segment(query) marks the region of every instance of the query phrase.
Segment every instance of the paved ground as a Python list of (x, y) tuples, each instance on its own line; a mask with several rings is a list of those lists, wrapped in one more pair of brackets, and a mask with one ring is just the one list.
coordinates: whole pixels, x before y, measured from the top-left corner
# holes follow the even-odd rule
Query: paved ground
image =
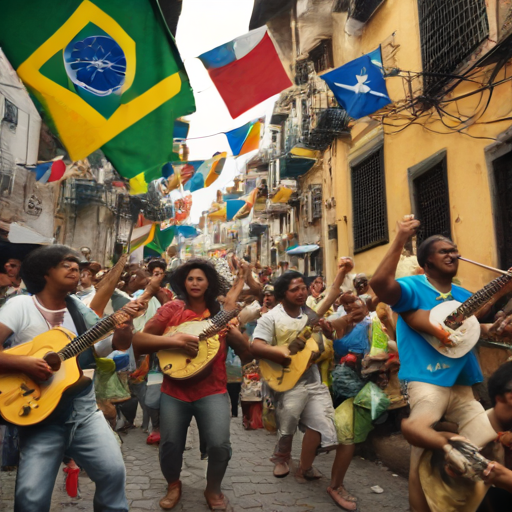
[[(275, 436), (263, 430), (245, 431), (241, 424), (241, 418), (234, 418), (231, 426), (233, 453), (223, 484), (223, 490), (237, 512), (332, 512), (341, 510), (335, 506), (325, 490), (328, 485), (326, 476), (317, 482), (302, 484), (298, 483), (291, 474), (280, 481), (272, 476), (273, 465), (269, 460), (275, 441)], [(132, 512), (159, 511), (158, 501), (165, 494), (166, 484), (159, 470), (157, 447), (145, 445), (146, 435), (138, 428), (123, 436), (123, 450), (127, 471), (127, 494)], [(359, 512), (376, 512), (383, 511), (404, 512), (408, 511), (406, 479), (394, 475), (381, 465), (356, 457), (350, 466), (346, 480), (346, 487), (359, 497)], [(175, 510), (181, 512), (208, 512), (203, 495), (206, 461), (200, 461), (197, 430), (193, 424), (189, 442), (191, 449), (186, 451), (182, 475), (183, 487), (183, 498)], [(84, 475), (80, 476), (81, 499), (71, 499), (65, 495), (63, 473), (58, 478), (52, 502), (52, 512), (93, 511), (92, 500), (95, 485)], [(0, 476), (0, 510), (12, 511), (15, 474), (2, 472)], [(315, 466), (328, 477), (334, 454), (325, 454), (318, 457)], [(300, 438), (299, 433), (294, 443), (294, 458), (298, 457)], [(370, 488), (377, 484), (385, 490), (382, 494), (374, 494)]]

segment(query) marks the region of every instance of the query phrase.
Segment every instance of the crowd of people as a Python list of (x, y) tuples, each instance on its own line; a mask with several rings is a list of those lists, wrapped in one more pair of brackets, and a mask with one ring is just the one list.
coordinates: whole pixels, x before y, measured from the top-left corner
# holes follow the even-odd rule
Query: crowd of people
[[(179, 503), (182, 492), (180, 476), (189, 428), (193, 417), (198, 426), (201, 457), (208, 460), (204, 496), (211, 511), (233, 510), (222, 490), (222, 482), (231, 457), (230, 423), (241, 403), (245, 428), (265, 427), (278, 433), (273, 454), (269, 452), (275, 478), (293, 477), (303, 483), (323, 477), (313, 463), (321, 452), (335, 452), (327, 492), (335, 504), (345, 510), (357, 510), (357, 496), (343, 484), (358, 443), (364, 442), (376, 423), (390, 417), (401, 419), (402, 434), (412, 447), (409, 483), (410, 505), (414, 512), (512, 510), (512, 362), (504, 363), (487, 382), (492, 408), (486, 411), (471, 387), (484, 380), (475, 350), (450, 358), (431, 344), (420, 333), (440, 329), (425, 322), (423, 313), (448, 300), (466, 301), (472, 294), (454, 283), (458, 268), (458, 249), (450, 239), (435, 235), (420, 243), (414, 266), (407, 262), (408, 275), (403, 277), (405, 246), (420, 226), (416, 219), (400, 221), (395, 239), (371, 278), (355, 271), (352, 258), (341, 258), (334, 281), (327, 286), (322, 276), (307, 277), (293, 269), (277, 273), (229, 253), (225, 257), (177, 261), (176, 251), (140, 262), (130, 262), (125, 254), (109, 269), (65, 246), (49, 245), (35, 250), (22, 260), (9, 259), (0, 280), (0, 375), (24, 374), (41, 386), (50, 385), (58, 369), (51, 358), (9, 352), (56, 327), (80, 338), (104, 317), (120, 318), (109, 336), (93, 340), (77, 357), (83, 376), (67, 388), (54, 411), (36, 424), (25, 426), (4, 425), (3, 467), (17, 466), (15, 511), (50, 510), (53, 487), (62, 463), (67, 474), (68, 492), (74, 495), (80, 467), (96, 483), (95, 511), (128, 511), (120, 433), (133, 429), (138, 407), (142, 409), (142, 429), (148, 432), (147, 443), (159, 445), (159, 463), (168, 486), (159, 506), (169, 511)], [(484, 323), (494, 312), (482, 307), (481, 336), (509, 341), (511, 317), (501, 314)], [(179, 363), (161, 364), (162, 354), (181, 355), (187, 369), (198, 360), (206, 360), (187, 378), (174, 376)], [(292, 444), (298, 429), (303, 433), (299, 464), (291, 464)], [(454, 343), (452, 333), (445, 331), (444, 344)], [(203, 328), (201, 336), (191, 325)]]

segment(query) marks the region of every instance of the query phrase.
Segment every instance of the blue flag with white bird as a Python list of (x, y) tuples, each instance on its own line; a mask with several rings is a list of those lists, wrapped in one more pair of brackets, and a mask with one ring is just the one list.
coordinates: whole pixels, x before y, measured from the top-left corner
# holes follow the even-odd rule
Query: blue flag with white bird
[(383, 70), (380, 46), (379, 48), (321, 76), (332, 91), (338, 102), (353, 119), (359, 119), (379, 110), (391, 102), (386, 87)]

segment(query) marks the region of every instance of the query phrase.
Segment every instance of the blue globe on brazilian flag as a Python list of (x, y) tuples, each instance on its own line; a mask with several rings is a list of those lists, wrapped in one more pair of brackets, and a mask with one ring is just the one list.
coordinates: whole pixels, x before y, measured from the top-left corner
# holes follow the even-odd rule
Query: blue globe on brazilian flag
[(193, 94), (175, 43), (163, 19), (157, 0), (68, 0), (61, 2), (46, 0), (4, 0), (1, 7), (0, 26), (0, 46), (42, 110), (46, 121), (61, 141), (73, 160), (81, 160), (100, 147), (122, 176), (131, 178), (143, 172), (149, 177), (157, 176), (163, 163), (173, 160), (173, 128), (175, 119), (195, 111)]

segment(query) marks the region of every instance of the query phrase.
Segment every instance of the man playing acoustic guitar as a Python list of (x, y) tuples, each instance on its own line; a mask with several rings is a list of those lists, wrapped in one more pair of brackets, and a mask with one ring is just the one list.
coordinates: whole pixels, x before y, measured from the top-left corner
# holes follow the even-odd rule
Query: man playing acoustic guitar
[[(94, 501), (94, 512), (114, 512), (129, 511), (125, 493), (125, 469), (120, 449), (114, 436), (102, 414), (97, 408), (93, 386), (89, 378), (83, 377), (65, 392), (59, 404), (51, 415), (43, 421), (32, 426), (19, 427), (20, 459), (16, 482), (14, 511), (19, 512), (37, 511), (45, 512), (50, 510), (52, 493), (59, 468), (65, 454), (76, 460), (87, 472), (96, 485)], [(14, 297), (0, 309), (0, 348), (11, 334), (16, 346), (30, 341), (35, 337), (57, 326), (62, 326), (77, 334), (81, 334), (98, 322), (97, 316), (76, 298), (68, 295), (75, 292), (79, 278), (79, 258), (68, 246), (52, 245), (35, 250), (27, 256), (21, 267), (21, 275), (31, 296)], [(27, 356), (17, 356), (0, 352), (0, 374), (24, 373), (38, 382), (49, 380), (53, 372), (45, 360)], [(132, 336), (131, 325), (121, 323), (112, 336), (97, 343), (94, 350), (101, 356), (105, 356), (115, 348), (123, 350), (129, 348)], [(83, 370), (94, 364), (93, 349), (88, 349), (79, 356), (79, 363)], [(139, 306), (132, 306), (134, 315)]]
[[(419, 469), (420, 459), (424, 449), (452, 451), (449, 441), (455, 434), (434, 431), (433, 427), (443, 416), (449, 421), (458, 424), (459, 433), (481, 448), (498, 436), (493, 429), (481, 404), (475, 400), (471, 386), (484, 380), (475, 354), (471, 350), (460, 357), (447, 357), (430, 345), (421, 334), (409, 326), (417, 310), (430, 310), (446, 300), (456, 300), (462, 303), (471, 296), (470, 292), (451, 283), (458, 270), (458, 249), (452, 241), (442, 236), (434, 236), (427, 239), (419, 246), (417, 256), (420, 267), (424, 269), (425, 274), (395, 279), (395, 272), (405, 244), (409, 238), (415, 234), (420, 224), (418, 220), (405, 220), (398, 223), (397, 235), (369, 283), (379, 298), (400, 314), (397, 325), (397, 341), (401, 364), (399, 377), (408, 382), (408, 393), (411, 410), (409, 418), (402, 421), (402, 431), (404, 436), (412, 445), (409, 481), (409, 497), (411, 508), (414, 512), (431, 512), (420, 483)], [(481, 325), (481, 330), (486, 331), (488, 326)]]
[[(332, 468), (331, 483), (327, 491), (336, 503), (347, 510), (356, 510), (357, 506), (356, 500), (343, 486), (343, 480), (353, 454), (353, 445), (339, 445), (334, 422), (334, 409), (328, 387), (323, 384), (316, 364), (312, 364), (300, 378), (293, 388), (283, 392), (275, 392), (274, 397), (278, 429), (278, 439), (272, 459), (275, 464), (274, 477), (285, 477), (289, 472), (289, 466), (293, 436), (299, 426), (304, 433), (299, 469), (297, 475), (301, 479), (312, 480), (322, 476), (313, 467), (313, 462), (319, 449), (323, 451), (336, 450), (336, 455)], [(304, 349), (304, 341), (297, 337), (308, 323), (307, 309), (305, 305), (308, 294), (302, 274), (290, 270), (278, 278), (274, 284), (275, 297), (280, 304), (261, 317), (254, 332), (252, 351), (255, 357), (270, 360), (285, 367), (290, 364), (290, 359), (278, 348), (283, 345), (287, 345), (292, 355)], [(349, 268), (342, 264), (324, 304), (320, 304), (315, 312), (321, 317), (339, 294), (340, 286)], [(320, 347), (322, 342), (320, 333), (312, 333)]]

